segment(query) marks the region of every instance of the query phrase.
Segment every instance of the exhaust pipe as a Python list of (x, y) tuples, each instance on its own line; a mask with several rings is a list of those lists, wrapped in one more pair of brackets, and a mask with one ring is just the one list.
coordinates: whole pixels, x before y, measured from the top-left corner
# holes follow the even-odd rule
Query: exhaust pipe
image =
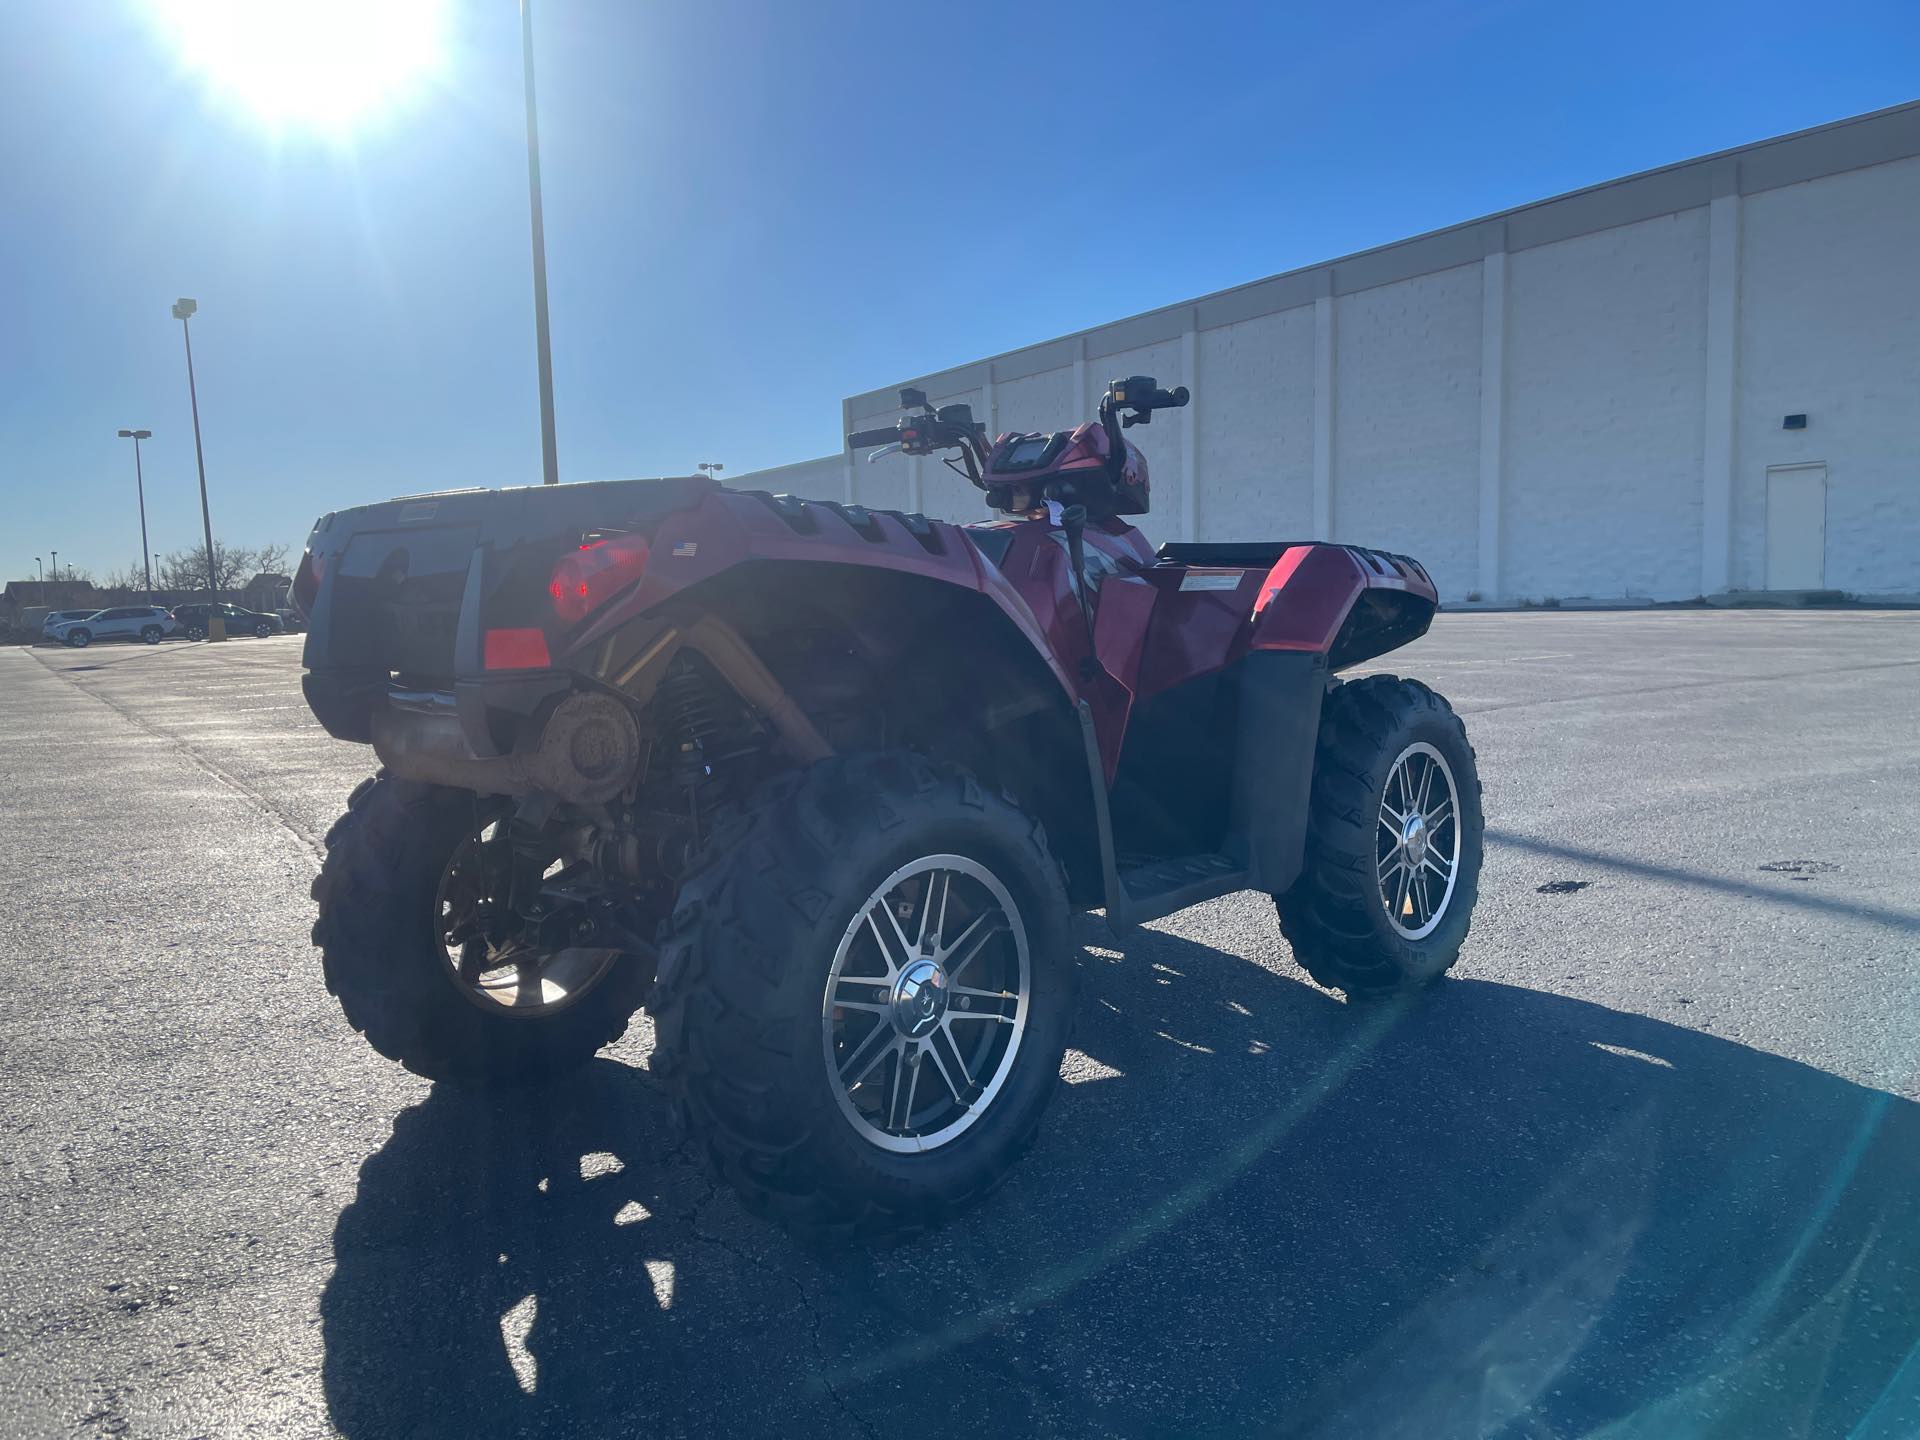
[(412, 704), (391, 702), (376, 708), (372, 716), (372, 743), (383, 765), (397, 777), (491, 794), (517, 796), (547, 793), (571, 803), (590, 804), (612, 799), (630, 784), (640, 760), (639, 728), (625, 703), (599, 692), (575, 691), (562, 699), (549, 716), (536, 744), (530, 751), (495, 757), (473, 756), (451, 705), (438, 700)]

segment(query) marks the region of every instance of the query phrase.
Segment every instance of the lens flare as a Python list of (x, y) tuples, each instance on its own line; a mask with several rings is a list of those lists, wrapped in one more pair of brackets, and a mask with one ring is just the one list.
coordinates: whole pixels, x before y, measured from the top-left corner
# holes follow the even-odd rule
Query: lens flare
[(202, 76), (211, 88), (275, 130), (303, 130), (337, 137), (418, 94), (446, 65), (447, 11), (445, 0), (148, 0), (148, 7), (186, 69)]

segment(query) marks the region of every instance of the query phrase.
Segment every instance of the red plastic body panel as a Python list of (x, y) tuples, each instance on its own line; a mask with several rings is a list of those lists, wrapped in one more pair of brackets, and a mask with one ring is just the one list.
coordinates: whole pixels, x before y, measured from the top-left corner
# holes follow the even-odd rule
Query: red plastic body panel
[[(1395, 588), (1436, 601), (1431, 582), (1414, 562), (1326, 543), (1291, 546), (1272, 567), (1204, 566), (1157, 559), (1138, 529), (1117, 519), (1090, 525), (1083, 535), (1089, 576), (1097, 597), (1094, 642), (1099, 664), (1086, 679), (1087, 626), (1075, 593), (1065, 535), (1042, 515), (972, 527), (831, 503), (719, 490), (665, 517), (653, 537), (642, 583), (576, 634), (567, 653), (582, 654), (609, 633), (701, 581), (755, 560), (808, 561), (909, 572), (988, 596), (1043, 658), (1069, 700), (1088, 702), (1108, 781), (1117, 765), (1134, 703), (1232, 664), (1250, 649), (1327, 651), (1357, 598), (1369, 587)], [(972, 529), (1012, 532), (999, 564), (989, 562), (968, 536)]]
[(1261, 583), (1248, 647), (1255, 649), (1324, 652), (1330, 649), (1355, 601), (1369, 587), (1407, 592), (1437, 607), (1438, 594), (1424, 568), (1404, 557), (1332, 544), (1307, 544), (1290, 547), (1266, 574)]

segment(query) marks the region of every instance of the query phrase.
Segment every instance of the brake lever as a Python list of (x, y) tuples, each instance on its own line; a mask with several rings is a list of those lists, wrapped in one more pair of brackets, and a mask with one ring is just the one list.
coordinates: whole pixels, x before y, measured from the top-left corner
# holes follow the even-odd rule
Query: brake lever
[(874, 463), (884, 456), (904, 450), (904, 443), (898, 441), (873, 449), (866, 458), (869, 464)]

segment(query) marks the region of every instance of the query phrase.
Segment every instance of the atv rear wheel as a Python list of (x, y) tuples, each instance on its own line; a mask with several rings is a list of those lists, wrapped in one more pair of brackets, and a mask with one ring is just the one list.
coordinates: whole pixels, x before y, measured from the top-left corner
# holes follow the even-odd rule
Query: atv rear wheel
[(672, 1089), (709, 1164), (755, 1212), (808, 1231), (868, 1236), (914, 1230), (941, 1222), (985, 1196), (1031, 1143), (1056, 1082), (1071, 1023), (1074, 982), (1067, 896), (1039, 824), (959, 770), (899, 752), (828, 760), (777, 781), (714, 827), (694, 875), (683, 885), (650, 1001), (658, 1032), (653, 1066)]
[(498, 863), (505, 824), (500, 808), (467, 792), (383, 776), (361, 783), (326, 838), (327, 859), (311, 890), (320, 908), (312, 939), (322, 949), (325, 980), (351, 1023), (377, 1051), (427, 1079), (479, 1084), (532, 1082), (574, 1067), (620, 1037), (644, 998), (648, 968), (617, 952), (576, 947), (545, 953), (518, 947), (499, 923), (511, 861)]
[(1456, 962), (1470, 926), (1482, 857), (1483, 817), (1475, 757), (1462, 724), (1443, 698), (1421, 683), (1382, 675), (1341, 685), (1325, 701), (1317, 747), (1303, 871), (1291, 890), (1275, 897), (1281, 928), (1299, 963), (1318, 983), (1359, 998), (1414, 988), (1436, 979)]

